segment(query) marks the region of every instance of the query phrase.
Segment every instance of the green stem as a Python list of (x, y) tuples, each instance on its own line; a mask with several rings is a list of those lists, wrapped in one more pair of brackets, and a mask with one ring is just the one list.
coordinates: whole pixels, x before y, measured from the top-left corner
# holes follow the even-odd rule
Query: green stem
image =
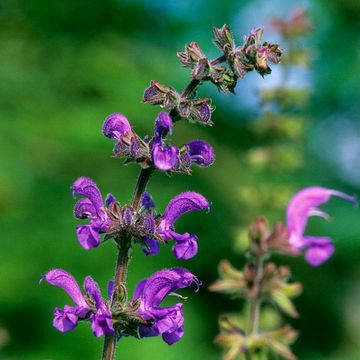
[[(121, 288), (126, 289), (126, 283), (127, 269), (130, 257), (129, 255), (131, 248), (131, 240), (124, 238), (119, 240), (118, 247), (118, 254), (115, 273), (114, 288), (116, 293)], [(134, 191), (132, 198), (131, 205), (132, 209), (135, 211), (138, 209), (142, 194), (145, 190), (153, 170), (153, 168), (148, 168), (146, 169), (142, 169), (138, 178)], [(115, 355), (116, 341), (116, 332), (113, 334), (109, 334), (105, 336), (103, 351), (102, 360), (113, 360)], [(114, 301), (118, 301), (117, 297), (113, 295), (111, 307), (113, 305)]]
[[(261, 305), (261, 288), (262, 284), (261, 284), (263, 276), (263, 265), (264, 261), (263, 256), (259, 255), (254, 255), (256, 256), (255, 263), (255, 277), (253, 287), (251, 293), (249, 296), (249, 304), (250, 308), (249, 309), (248, 328), (247, 335), (249, 336), (253, 335), (257, 335), (259, 331), (259, 325)], [(247, 359), (251, 360), (251, 352), (247, 351), (245, 354), (246, 358)]]

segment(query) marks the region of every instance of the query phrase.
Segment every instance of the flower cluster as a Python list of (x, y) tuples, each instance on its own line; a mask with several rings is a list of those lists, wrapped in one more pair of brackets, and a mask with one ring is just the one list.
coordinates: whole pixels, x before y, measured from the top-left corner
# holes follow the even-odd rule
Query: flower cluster
[(154, 166), (159, 170), (189, 173), (191, 172), (191, 165), (194, 163), (202, 167), (208, 167), (214, 162), (215, 158), (214, 152), (211, 145), (201, 140), (193, 140), (179, 147), (166, 144), (165, 139), (167, 135), (172, 133), (173, 121), (167, 112), (160, 112), (155, 121), (154, 136), (142, 139), (132, 130), (128, 121), (124, 115), (118, 113), (110, 115), (105, 121), (103, 127), (103, 134), (110, 139), (116, 140), (116, 144), (113, 151), (115, 157), (125, 157), (127, 162), (132, 161), (139, 162), (144, 168)]
[[(139, 325), (139, 333), (141, 337), (146, 337), (162, 335), (164, 341), (170, 345), (182, 338), (184, 331), (184, 322), (183, 311), (181, 302), (169, 307), (160, 307), (161, 302), (168, 296), (182, 296), (173, 292), (190, 286), (194, 283), (198, 291), (200, 282), (192, 273), (185, 269), (179, 268), (173, 268), (159, 271), (153, 274), (150, 278), (140, 281), (136, 287), (132, 301), (126, 307), (121, 309), (111, 306), (114, 289), (113, 281), (109, 281), (108, 292), (108, 300), (104, 300), (98, 286), (90, 276), (85, 279), (84, 286), (86, 296), (83, 295), (75, 279), (66, 271), (59, 269), (50, 271), (42, 278), (52, 285), (60, 287), (67, 292), (75, 304), (75, 306), (64, 305), (64, 309), (55, 308), (53, 326), (61, 332), (66, 332), (74, 329), (81, 320), (90, 321), (93, 332), (96, 337), (116, 333), (113, 324), (119, 324), (125, 316)], [(124, 336), (128, 335), (126, 327), (118, 330), (118, 336)]]
[(219, 65), (217, 60), (213, 61), (207, 59), (200, 47), (196, 42), (191, 43), (185, 46), (185, 51), (178, 53), (181, 63), (186, 67), (192, 68), (192, 77), (197, 80), (204, 81), (209, 80), (215, 84), (222, 92), (234, 91), (238, 78), (242, 78), (250, 71), (255, 70), (262, 76), (272, 73), (268, 63), (269, 62), (277, 64), (280, 60), (281, 52), (278, 45), (265, 42), (261, 44), (262, 29), (258, 28), (253, 29), (249, 36), (244, 38), (244, 42), (242, 46), (236, 46), (234, 38), (229, 26), (225, 24), (220, 28), (214, 28), (214, 36), (215, 34), (214, 44), (222, 51), (224, 60), (228, 63), (228, 69), (224, 66)]
[[(152, 173), (157, 170), (169, 173), (191, 173), (192, 163), (205, 168), (213, 164), (215, 156), (211, 145), (204, 141), (195, 139), (180, 146), (173, 145), (170, 140), (175, 122), (185, 118), (203, 125), (212, 125), (211, 114), (214, 109), (209, 98), (196, 98), (195, 93), (201, 82), (210, 80), (224, 91), (232, 91), (237, 78), (244, 76), (234, 72), (233, 64), (240, 55), (238, 48), (226, 49), (222, 33), (229, 28), (215, 29), (216, 43), (224, 53), (219, 58), (209, 62), (197, 44), (193, 43), (186, 47), (185, 53), (179, 53), (180, 61), (186, 66), (192, 68), (192, 80), (181, 94), (174, 89), (153, 81), (144, 93), (144, 102), (160, 106), (166, 111), (160, 112), (155, 120), (153, 134), (142, 137), (135, 132), (126, 117), (120, 113), (114, 113), (107, 117), (102, 128), (103, 135), (116, 142), (113, 151), (113, 156), (125, 159), (125, 163), (136, 162), (142, 167), (130, 204), (121, 205), (111, 193), (104, 198), (95, 182), (86, 177), (79, 177), (70, 188), (74, 197), (81, 196), (75, 205), (74, 216), (79, 219), (86, 219), (89, 223), (77, 225), (76, 232), (79, 243), (86, 250), (98, 247), (102, 242), (112, 239), (116, 244), (118, 254), (114, 279), (109, 282), (107, 300), (102, 297), (99, 287), (89, 275), (84, 282), (85, 295), (71, 275), (63, 270), (57, 269), (50, 271), (42, 278), (51, 284), (63, 288), (73, 300), (75, 306), (65, 305), (63, 309), (55, 308), (54, 327), (62, 332), (74, 329), (80, 321), (90, 321), (95, 337), (105, 336), (103, 359), (113, 359), (116, 341), (125, 336), (143, 337), (160, 336), (170, 345), (178, 341), (184, 334), (184, 320), (182, 303), (165, 307), (160, 305), (167, 296), (185, 299), (175, 291), (195, 285), (197, 291), (201, 282), (188, 270), (181, 268), (160, 270), (137, 284), (132, 300), (128, 298), (126, 283), (127, 268), (132, 246), (139, 243), (146, 255), (158, 255), (161, 243), (175, 242), (171, 250), (177, 259), (188, 260), (198, 253), (198, 237), (194, 234), (176, 232), (175, 223), (183, 214), (197, 210), (210, 210), (209, 200), (197, 193), (190, 191), (175, 196), (168, 204), (163, 213), (158, 213), (153, 198), (145, 190)], [(276, 45), (260, 44), (260, 36), (258, 32), (251, 35), (242, 48), (242, 60), (247, 71), (254, 69), (262, 74), (269, 73), (267, 61), (278, 62), (281, 53)], [(227, 70), (218, 64), (226, 61), (230, 66)]]
[(159, 242), (166, 243), (172, 240), (176, 242), (172, 251), (177, 259), (189, 259), (197, 254), (197, 236), (189, 233), (180, 234), (175, 231), (174, 224), (181, 215), (194, 210), (209, 210), (210, 204), (206, 198), (195, 192), (186, 192), (178, 195), (171, 200), (162, 215), (155, 213), (155, 203), (150, 194), (145, 192), (142, 196), (140, 209), (136, 210), (127, 205), (121, 206), (111, 194), (107, 195), (105, 202), (102, 201), (101, 193), (95, 183), (90, 178), (82, 177), (76, 180), (72, 188), (73, 194), (85, 196), (76, 203), (74, 210), (75, 217), (81, 219), (90, 219), (90, 224), (77, 226), (77, 237), (81, 246), (87, 250), (99, 246), (101, 242), (100, 234), (105, 232), (104, 241), (113, 238), (117, 242), (125, 237), (136, 243), (142, 243), (146, 255), (156, 255), (159, 251)]

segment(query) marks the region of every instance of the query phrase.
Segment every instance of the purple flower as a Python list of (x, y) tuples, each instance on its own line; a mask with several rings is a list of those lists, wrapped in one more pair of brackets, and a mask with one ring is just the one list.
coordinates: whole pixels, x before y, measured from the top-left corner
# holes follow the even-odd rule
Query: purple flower
[(296, 193), (290, 201), (287, 210), (287, 224), (290, 234), (289, 242), (298, 251), (305, 249), (305, 257), (308, 263), (313, 266), (317, 266), (329, 259), (334, 251), (334, 247), (330, 238), (326, 237), (305, 236), (304, 234), (308, 219), (311, 216), (319, 216), (326, 219), (330, 216), (317, 207), (327, 202), (331, 196), (337, 196), (351, 202), (356, 203), (355, 197), (350, 196), (342, 192), (320, 187), (308, 187)]
[(107, 117), (103, 125), (103, 129), (102, 129), (104, 136), (109, 137), (107, 138), (118, 140), (116, 141), (121, 141), (121, 138), (128, 135), (132, 133), (132, 130), (129, 122), (125, 116), (119, 113), (114, 113)]
[(210, 144), (200, 140), (195, 140), (188, 143), (187, 142), (189, 156), (192, 163), (196, 163), (200, 166), (206, 167), (211, 165), (214, 162), (215, 158), (214, 152)]
[(173, 146), (167, 146), (163, 144), (163, 138), (169, 133), (171, 134), (173, 124), (171, 119), (169, 115), (165, 112), (160, 112), (155, 122), (155, 129), (154, 144), (152, 148), (152, 156), (154, 165), (160, 170), (166, 171), (174, 168), (178, 161), (178, 157), (179, 151), (177, 147)]
[(149, 209), (154, 209), (156, 205), (152, 197), (149, 193), (145, 191), (142, 195), (141, 200), (141, 206), (142, 206), (146, 209), (151, 210)]
[[(74, 197), (77, 195), (81, 195), (85, 197), (77, 202), (74, 209), (74, 217), (81, 219), (90, 219), (90, 225), (81, 225), (77, 226), (77, 234), (78, 240), (82, 247), (88, 250), (88, 249), (96, 247), (100, 244), (100, 233), (106, 232), (109, 228), (110, 222), (109, 218), (104, 209), (104, 204), (99, 190), (95, 183), (90, 179), (85, 177), (81, 177), (76, 180), (71, 189)], [(110, 193), (106, 200), (107, 205), (115, 201), (114, 197)]]
[(196, 255), (198, 248), (197, 240), (198, 240), (197, 236), (188, 233), (180, 234), (174, 231), (174, 223), (180, 216), (190, 211), (197, 210), (204, 210), (209, 209), (210, 206), (208, 201), (200, 194), (193, 192), (186, 192), (178, 195), (170, 201), (167, 207), (157, 230), (158, 234), (166, 241), (171, 240), (175, 240), (176, 243), (173, 248), (173, 252), (176, 258), (181, 259), (189, 259)]
[(173, 295), (181, 298), (181, 296), (173, 292), (179, 289), (189, 287), (194, 283), (198, 289), (200, 285), (199, 281), (192, 273), (185, 269), (179, 268), (172, 268), (174, 269), (162, 270), (157, 272), (147, 279), (140, 281), (136, 287), (134, 294), (134, 299), (140, 298), (140, 306), (137, 312), (143, 318), (152, 322), (152, 327), (140, 326), (140, 335), (143, 337), (157, 336), (161, 335), (163, 339), (167, 344), (171, 345), (179, 340), (184, 334), (184, 324), (183, 307), (181, 303), (167, 307), (160, 307), (161, 302), (169, 295)]
[(79, 320), (90, 320), (93, 332), (96, 337), (104, 336), (106, 334), (114, 333), (114, 329), (112, 323), (112, 317), (110, 312), (102, 297), (98, 286), (89, 275), (85, 280), (84, 286), (87, 296), (93, 305), (87, 302), (74, 278), (70, 274), (63, 270), (59, 269), (55, 269), (48, 272), (43, 278), (50, 284), (61, 287), (67, 292), (74, 302), (76, 306), (74, 307), (66, 305), (65, 304), (64, 309), (56, 308), (54, 311), (55, 317), (52, 325), (61, 332), (66, 332), (74, 329), (77, 325)]

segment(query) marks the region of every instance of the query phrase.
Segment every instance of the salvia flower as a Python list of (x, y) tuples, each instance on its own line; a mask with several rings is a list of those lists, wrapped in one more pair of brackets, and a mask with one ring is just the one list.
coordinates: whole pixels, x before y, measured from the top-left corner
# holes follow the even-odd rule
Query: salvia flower
[(171, 134), (173, 124), (170, 116), (165, 112), (160, 112), (155, 122), (155, 130), (154, 143), (152, 149), (152, 156), (154, 165), (160, 170), (170, 170), (177, 164), (179, 151), (177, 147), (173, 146), (166, 146), (163, 142), (163, 138), (169, 133)]
[(85, 280), (84, 285), (86, 296), (83, 295), (77, 282), (70, 274), (63, 270), (59, 269), (55, 269), (48, 272), (43, 278), (52, 285), (60, 287), (67, 292), (75, 304), (75, 306), (65, 305), (63, 309), (57, 308), (54, 311), (55, 317), (53, 321), (53, 326), (58, 330), (62, 332), (66, 332), (75, 328), (80, 320), (89, 320), (94, 334), (97, 338), (105, 335), (114, 333), (111, 313), (106, 302), (103, 299), (99, 287), (89, 275)]
[(198, 240), (197, 236), (189, 233), (180, 234), (175, 231), (174, 224), (180, 216), (188, 212), (196, 210), (209, 210), (210, 206), (209, 202), (201, 195), (195, 192), (185, 192), (178, 195), (170, 201), (163, 215), (160, 223), (158, 227), (157, 232), (164, 241), (174, 240), (176, 243), (173, 248), (173, 253), (176, 258), (181, 259), (189, 259), (193, 257), (197, 254), (198, 247), (197, 240)]
[[(90, 219), (90, 224), (77, 226), (77, 234), (78, 240), (81, 246), (88, 250), (88, 249), (96, 247), (100, 244), (100, 233), (105, 233), (108, 229), (110, 224), (110, 220), (105, 210), (104, 204), (99, 190), (95, 183), (90, 179), (86, 177), (79, 177), (74, 183), (71, 189), (73, 196), (80, 195), (85, 197), (77, 202), (74, 209), (74, 216), (79, 219)], [(105, 201), (108, 205), (116, 200), (114, 198), (110, 193)]]
[(195, 283), (197, 291), (201, 283), (192, 273), (185, 269), (179, 268), (160, 270), (153, 274), (150, 278), (140, 281), (136, 287), (133, 299), (140, 299), (140, 306), (137, 312), (142, 318), (151, 322), (151, 326), (140, 326), (140, 336), (145, 337), (157, 336), (161, 335), (163, 339), (167, 344), (171, 345), (179, 340), (184, 334), (184, 325), (183, 306), (181, 302), (175, 305), (166, 307), (160, 307), (163, 300), (170, 295), (176, 296), (182, 298), (182, 297), (174, 292), (180, 289), (188, 287)]
[(310, 236), (304, 235), (309, 216), (319, 216), (327, 219), (329, 215), (317, 207), (325, 203), (333, 196), (341, 197), (342, 198), (353, 203), (357, 203), (355, 197), (351, 196), (339, 191), (320, 187), (309, 187), (300, 191), (293, 196), (288, 205), (286, 214), (287, 220), (287, 224), (290, 235), (289, 243), (298, 251), (305, 249), (305, 257), (308, 263), (313, 266), (317, 266), (329, 259), (334, 251), (334, 247), (330, 238), (329, 237), (315, 236)]
[(173, 124), (171, 118), (167, 112), (161, 112), (158, 116), (155, 122), (155, 128), (154, 143), (152, 149), (152, 156), (154, 165), (160, 170), (170, 170), (186, 172), (190, 172), (190, 167), (193, 162), (200, 166), (210, 166), (215, 160), (214, 152), (211, 146), (206, 142), (199, 140), (189, 142), (181, 148), (174, 146), (165, 146), (163, 139), (168, 133), (171, 134)]

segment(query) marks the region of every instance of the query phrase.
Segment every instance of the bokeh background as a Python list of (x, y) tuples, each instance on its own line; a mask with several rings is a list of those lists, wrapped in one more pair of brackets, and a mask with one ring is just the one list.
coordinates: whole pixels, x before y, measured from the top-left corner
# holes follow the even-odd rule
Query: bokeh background
[[(51, 327), (53, 308), (70, 302), (66, 293), (39, 281), (41, 274), (52, 268), (64, 268), (81, 281), (91, 273), (103, 289), (112, 275), (115, 262), (115, 247), (111, 242), (87, 253), (78, 245), (75, 235), (76, 220), (72, 216), (73, 201), (69, 187), (81, 174), (93, 178), (105, 194), (110, 191), (123, 203), (129, 202), (138, 171), (135, 165), (123, 166), (121, 160), (111, 158), (112, 143), (101, 135), (102, 121), (111, 112), (124, 112), (139, 134), (151, 133), (158, 108), (141, 104), (142, 93), (152, 78), (180, 89), (188, 82), (189, 72), (181, 66), (175, 54), (189, 41), (198, 41), (206, 53), (217, 57), (217, 51), (211, 43), (213, 24), (219, 27), (225, 22), (232, 26), (238, 41), (256, 25), (265, 28), (264, 39), (279, 41), (286, 52), (291, 45), (269, 26), (269, 19), (275, 16), (283, 20), (296, 9), (308, 9), (313, 31), (296, 43), (302, 60), (295, 67), (285, 64), (274, 66), (273, 75), (263, 79), (254, 72), (238, 83), (236, 96), (220, 94), (208, 84), (201, 88), (201, 96), (212, 96), (217, 108), (214, 114), (215, 128), (206, 128), (184, 122), (176, 125), (174, 142), (180, 144), (199, 137), (213, 144), (218, 160), (210, 169), (195, 169), (191, 177), (183, 175), (170, 178), (160, 173), (152, 179), (149, 188), (160, 211), (176, 193), (191, 189), (200, 192), (213, 202), (211, 214), (198, 213), (178, 220), (177, 229), (199, 234), (200, 251), (197, 257), (184, 263), (173, 258), (169, 248), (162, 248), (160, 256), (145, 258), (140, 249), (135, 249), (128, 276), (130, 290), (140, 280), (159, 268), (184, 265), (196, 274), (204, 283), (200, 293), (184, 292), (190, 298), (185, 305), (186, 331), (183, 340), (169, 348), (160, 338), (121, 340), (118, 351), (118, 359), (219, 359), (222, 351), (213, 344), (219, 313), (241, 310), (242, 303), (208, 291), (207, 286), (217, 278), (217, 264), (225, 257), (240, 267), (244, 260), (246, 226), (255, 215), (265, 215), (272, 221), (284, 218), (286, 205), (292, 193), (304, 186), (315, 184), (334, 188), (355, 194), (360, 192), (360, 80), (360, 50), (359, 46), (360, 4), (358, 0), (317, 1), (255, 0), (192, 0), (161, 1), (157, 0), (48, 1), (34, 0), (0, 0), (0, 212), (1, 241), (0, 260), (0, 359), (99, 359), (103, 340), (94, 338), (89, 327), (82, 324), (73, 332), (61, 334)], [(336, 244), (336, 252), (332, 259), (319, 268), (312, 269), (301, 259), (276, 258), (279, 262), (292, 265), (294, 279), (304, 283), (304, 294), (295, 301), (302, 317), (290, 323), (301, 332), (293, 351), (302, 359), (360, 359), (360, 212), (337, 198), (325, 206), (332, 217), (331, 223), (315, 218), (310, 225), (313, 234), (331, 234)], [(289, 89), (280, 108), (263, 100), (274, 88), (285, 85)]]

